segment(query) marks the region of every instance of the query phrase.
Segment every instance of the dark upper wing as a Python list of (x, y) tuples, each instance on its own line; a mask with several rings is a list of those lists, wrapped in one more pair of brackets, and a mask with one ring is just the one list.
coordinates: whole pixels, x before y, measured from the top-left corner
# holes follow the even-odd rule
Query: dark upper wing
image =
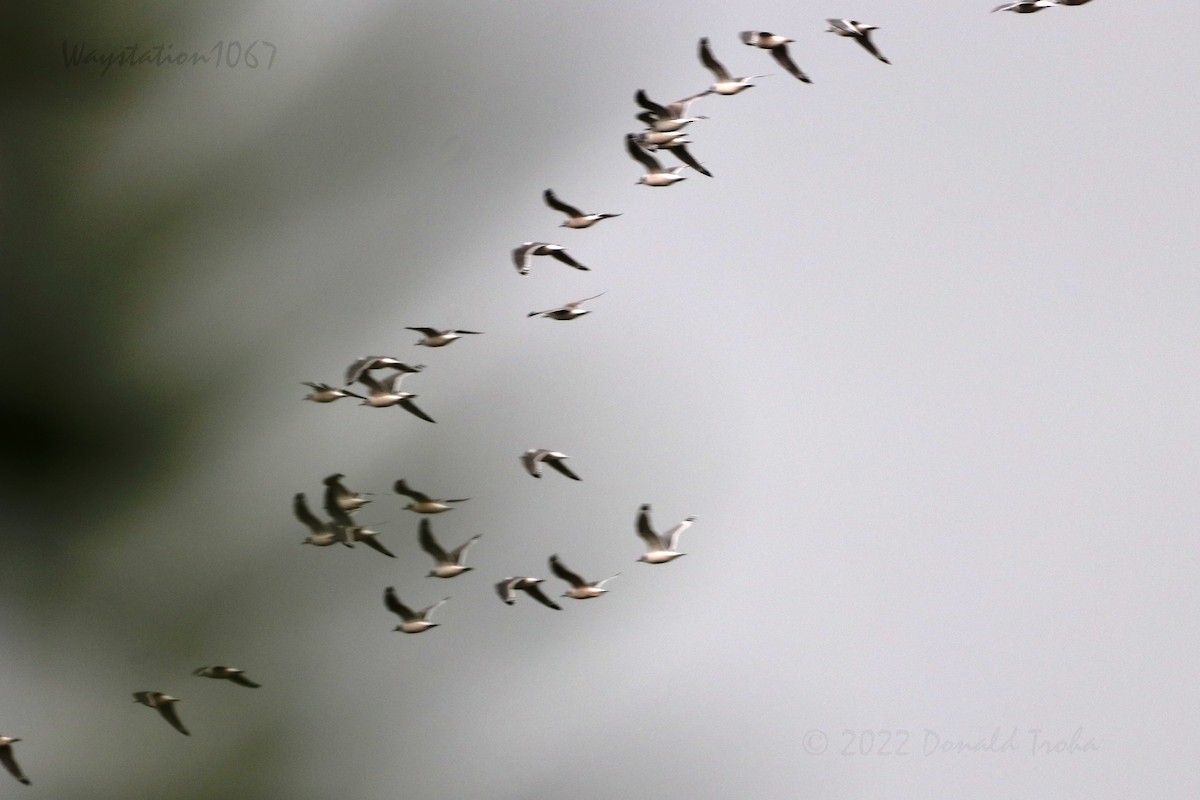
[(869, 37), (871, 31), (867, 31), (856, 37), (858, 42), (869, 52), (879, 60), (887, 64), (891, 63), (888, 59), (881, 54)]
[(358, 535), (355, 540), (361, 542), (371, 548), (389, 557), (395, 558), (395, 555), (388, 550), (383, 544), (379, 542), (372, 533), (367, 535)]
[(429, 520), (424, 518), (420, 520), (419, 533), (419, 542), (422, 549), (431, 556), (440, 562), (447, 562), (449, 559), (447, 554), (435, 539), (432, 534)]
[(30, 785), (31, 781), (24, 775), (17, 763), (10, 744), (0, 746), (0, 761), (4, 766), (17, 780), (26, 785)]
[(524, 589), (528, 594), (540, 603), (556, 610), (561, 610), (560, 606), (544, 594), (538, 584), (534, 584)]
[(397, 596), (393, 587), (387, 587), (384, 596), (385, 608), (400, 616), (406, 621), (411, 621), (417, 617), (411, 609), (404, 605)]
[(637, 535), (642, 538), (648, 547), (652, 549), (658, 549), (662, 547), (662, 543), (658, 535), (652, 528), (650, 518), (650, 504), (644, 504), (640, 507), (636, 525)]
[(252, 688), (260, 688), (261, 685), (249, 679), (240, 671), (231, 673), (228, 677), (229, 680), (240, 685)]
[(726, 70), (713, 56), (710, 49), (708, 37), (700, 38), (699, 49), (699, 56), (701, 61), (706, 68), (713, 72), (718, 81), (726, 81), (730, 79), (730, 75)]
[(328, 531), (327, 525), (316, 517), (307, 506), (304, 493), (299, 493), (294, 496), (293, 508), (294, 514), (300, 522), (310, 529), (314, 533), (324, 533)]
[(788, 52), (786, 45), (781, 45), (771, 49), (771, 53), (774, 58), (787, 72), (803, 82), (808, 83), (812, 82), (798, 67), (792, 60)]
[(405, 399), (400, 401), (399, 405), (404, 409), (416, 416), (424, 420), (432, 423), (436, 423), (436, 421), (420, 409), (409, 399)]
[(635, 134), (626, 134), (626, 144), (628, 153), (635, 159), (641, 163), (647, 170), (653, 172), (661, 169), (659, 162), (642, 149), (637, 143)]
[(561, 579), (570, 583), (576, 587), (586, 586), (586, 582), (577, 574), (564, 567), (558, 559), (557, 555), (552, 555), (549, 560), (549, 565), (554, 574)]
[(709, 177), (713, 177), (711, 173), (698, 162), (687, 150), (684, 144), (678, 144), (666, 149), (671, 152), (682, 162), (701, 174)]
[(161, 702), (156, 706), (159, 712), (167, 722), (180, 732), (186, 735), (191, 735), (181, 721), (175, 708), (175, 701), (168, 701), (166, 702)]
[(671, 116), (665, 107), (654, 102), (649, 99), (644, 90), (639, 90), (635, 95), (635, 101), (644, 109), (660, 118), (667, 118)]
[(564, 464), (562, 459), (546, 459), (546, 463), (551, 467), (572, 480), (581, 481), (579, 477)]
[(559, 200), (555, 195), (552, 190), (548, 189), (543, 192), (544, 201), (552, 208), (571, 217), (578, 217), (583, 215), (580, 210)]
[(588, 271), (590, 268), (578, 262), (573, 258), (563, 249), (550, 250), (549, 255), (561, 262), (580, 270)]
[(421, 503), (429, 502), (431, 498), (429, 496), (411, 489), (407, 485), (404, 479), (398, 479), (394, 485), (395, 492), (409, 497)]

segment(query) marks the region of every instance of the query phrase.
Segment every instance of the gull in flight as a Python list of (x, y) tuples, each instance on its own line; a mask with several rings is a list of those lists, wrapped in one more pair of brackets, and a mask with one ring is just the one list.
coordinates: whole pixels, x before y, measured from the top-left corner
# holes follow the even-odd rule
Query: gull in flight
[(585, 309), (580, 308), (581, 304), (589, 300), (594, 299), (604, 294), (604, 291), (600, 294), (569, 303), (557, 308), (541, 311), (530, 312), (526, 317), (543, 316), (552, 319), (563, 321), (569, 321), (591, 312)]
[(417, 513), (428, 514), (439, 513), (453, 509), (447, 503), (456, 503), (468, 501), (470, 498), (452, 499), (434, 499), (425, 494), (415, 491), (408, 486), (403, 478), (395, 482), (394, 489), (396, 493), (410, 497), (414, 502), (405, 506), (405, 510), (411, 510)]
[(393, 630), (408, 633), (419, 633), (438, 626), (438, 623), (429, 622), (429, 618), (434, 611), (451, 598), (448, 597), (422, 610), (415, 612), (403, 604), (397, 596), (393, 587), (387, 587), (384, 596), (384, 602), (387, 609), (398, 615), (403, 619), (403, 623), (397, 626)]
[(397, 406), (426, 421), (433, 423), (436, 421), (411, 402), (419, 395), (411, 393), (400, 391), (399, 386), (402, 380), (410, 372), (402, 371), (392, 375), (380, 382), (365, 372), (358, 377), (358, 381), (368, 387), (368, 396), (359, 404), (379, 408)]
[(427, 327), (406, 327), (406, 329), (420, 332), (424, 337), (415, 344), (430, 347), (441, 347), (449, 344), (465, 335), (477, 335), (483, 332), (463, 330), (443, 330)]
[(351, 547), (353, 543), (347, 540), (343, 531), (335, 530), (334, 526), (317, 518), (308, 507), (304, 493), (298, 493), (294, 496), (293, 509), (294, 514), (299, 521), (310, 529), (310, 533), (303, 543), (324, 547), (340, 542)]
[(533, 256), (550, 256), (565, 264), (579, 270), (588, 271), (590, 268), (578, 262), (568, 254), (563, 246), (542, 242), (526, 242), (512, 251), (513, 261), (520, 275), (527, 275), (530, 271)]
[(302, 384), (314, 390), (302, 399), (313, 401), (319, 403), (330, 403), (335, 401), (344, 397), (354, 397), (360, 399), (365, 399), (360, 395), (356, 394), (347, 390), (336, 388), (328, 384), (322, 383), (305, 382)]
[(1054, 0), (1023, 0), (1020, 2), (1014, 2), (1000, 5), (992, 9), (993, 13), (999, 11), (1010, 11), (1023, 14), (1030, 13), (1034, 13), (1051, 7), (1055, 4)]
[(141, 691), (133, 694), (135, 701), (157, 710), (160, 714), (173, 728), (186, 735), (190, 734), (178, 717), (174, 705), (179, 699), (161, 692)]
[(384, 356), (365, 356), (358, 359), (347, 368), (346, 375), (346, 385), (350, 385), (356, 382), (365, 374), (370, 371), (392, 367), (402, 373), (409, 373), (420, 372), (426, 366), (422, 364), (411, 366), (396, 358)]
[(325, 500), (326, 506), (333, 505), (344, 511), (351, 512), (359, 509), (371, 501), (366, 499), (364, 494), (350, 491), (341, 481), (345, 474), (338, 473), (329, 476), (323, 480), (326, 487)]
[(710, 88), (711, 92), (722, 95), (733, 95), (755, 85), (751, 82), (756, 79), (767, 75), (757, 75), (739, 78), (733, 78), (729, 72), (713, 56), (710, 49), (708, 37), (700, 38), (699, 49), (699, 57), (704, 66), (712, 72), (717, 80)]
[(678, 540), (683, 531), (692, 525), (697, 517), (688, 516), (669, 531), (663, 534), (656, 533), (650, 524), (650, 504), (644, 504), (640, 507), (636, 525), (637, 534), (646, 543), (647, 551), (637, 561), (652, 564), (666, 563), (685, 554), (677, 550)]
[(588, 599), (598, 597), (608, 591), (602, 586), (621, 574), (619, 573), (603, 580), (594, 582), (587, 582), (582, 577), (563, 566), (556, 555), (552, 555), (549, 560), (549, 565), (552, 571), (556, 576), (572, 585), (572, 589), (562, 595), (575, 599)]
[(538, 585), (543, 582), (543, 579), (528, 577), (507, 577), (495, 585), (496, 590), (503, 602), (510, 606), (514, 604), (517, 590), (524, 591), (538, 602), (552, 609), (561, 610), (560, 606), (544, 594)]
[(805, 83), (812, 82), (792, 60), (787, 49), (787, 44), (795, 42), (795, 40), (779, 35), (763, 31), (743, 31), (738, 34), (744, 44), (769, 50), (772, 56), (788, 73)]
[(567, 220), (561, 223), (560, 227), (579, 229), (587, 228), (602, 220), (621, 216), (621, 214), (605, 213), (584, 214), (577, 208), (559, 200), (551, 189), (546, 189), (543, 194), (543, 199), (549, 207), (567, 216)]
[(419, 540), (421, 548), (436, 560), (436, 567), (428, 573), (427, 577), (452, 578), (474, 569), (463, 565), (468, 548), (483, 535), (477, 534), (454, 550), (449, 552), (443, 549), (433, 536), (429, 519), (421, 519), (419, 529)]
[(224, 666), (210, 666), (197, 668), (192, 675), (216, 679), (225, 679), (242, 686), (259, 689), (261, 685), (246, 677), (243, 670)]
[(366, 527), (355, 525), (353, 520), (348, 513), (335, 504), (331, 505), (327, 499), (326, 510), (332, 518), (332, 526), (337, 532), (339, 540), (352, 546), (352, 542), (361, 542), (372, 549), (389, 557), (396, 558), (384, 545), (377, 540), (377, 532), (370, 530)]
[(826, 19), (831, 27), (825, 32), (832, 32), (840, 36), (853, 38), (865, 49), (879, 60), (886, 64), (892, 63), (879, 52), (869, 37), (869, 32), (879, 27), (847, 19)]
[(635, 95), (635, 100), (645, 111), (637, 115), (637, 119), (648, 126), (652, 131), (664, 133), (675, 132), (697, 120), (708, 118), (704, 116), (688, 116), (688, 109), (693, 101), (711, 93), (710, 89), (671, 104), (663, 106), (649, 99), (644, 90), (639, 90)]
[(23, 773), (16, 761), (12, 749), (12, 744), (23, 740), (15, 737), (0, 736), (0, 761), (11, 775), (21, 783), (27, 785), (31, 785), (31, 781)]
[(541, 466), (544, 462), (554, 469), (572, 480), (581, 481), (581, 479), (562, 462), (569, 457), (560, 452), (551, 451), (544, 449), (529, 449), (521, 456), (521, 460), (527, 472), (535, 478), (541, 478)]
[(636, 184), (658, 187), (663, 186), (668, 186), (679, 181), (685, 180), (685, 176), (678, 174), (686, 167), (680, 166), (664, 169), (656, 158), (647, 153), (638, 143), (636, 134), (626, 134), (626, 144), (627, 150), (631, 157), (640, 162), (646, 168), (646, 174), (639, 178)]

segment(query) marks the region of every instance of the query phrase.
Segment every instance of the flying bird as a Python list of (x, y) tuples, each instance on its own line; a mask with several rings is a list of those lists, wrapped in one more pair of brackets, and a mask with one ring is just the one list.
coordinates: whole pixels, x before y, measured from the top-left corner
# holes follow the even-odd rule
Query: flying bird
[(399, 386), (402, 380), (410, 372), (402, 371), (393, 374), (381, 382), (365, 372), (358, 377), (358, 381), (368, 387), (368, 396), (359, 404), (379, 408), (398, 406), (421, 419), (432, 423), (437, 422), (420, 409), (412, 402), (418, 395), (411, 393), (400, 391)]
[(242, 686), (259, 689), (261, 685), (246, 677), (243, 670), (224, 666), (208, 666), (195, 669), (192, 675), (216, 679), (224, 679)]
[(448, 597), (422, 610), (415, 612), (403, 604), (397, 596), (393, 587), (387, 587), (384, 596), (385, 607), (402, 618), (404, 622), (393, 629), (405, 633), (418, 633), (423, 632), (433, 627), (437, 627), (439, 623), (430, 622), (429, 618), (435, 610), (451, 598)]
[(387, 368), (393, 368), (402, 373), (411, 373), (420, 372), (425, 368), (425, 364), (410, 365), (394, 357), (380, 356), (365, 356), (355, 360), (346, 370), (346, 385), (350, 385), (358, 381), (366, 372)]
[(549, 207), (567, 216), (567, 220), (560, 223), (560, 227), (579, 229), (587, 228), (602, 220), (621, 216), (621, 214), (607, 213), (601, 213), (585, 214), (577, 208), (559, 200), (551, 189), (546, 189), (543, 194), (543, 199)]
[(31, 785), (31, 781), (26, 777), (17, 763), (12, 748), (12, 744), (21, 741), (21, 738), (4, 736), (0, 736), (0, 761), (11, 775), (21, 783), (27, 785)]
[(449, 344), (465, 335), (477, 335), (483, 333), (478, 331), (458, 330), (443, 330), (427, 327), (406, 327), (406, 329), (420, 332), (424, 337), (415, 344), (430, 347), (441, 347)]
[(294, 514), (299, 521), (310, 529), (310, 533), (303, 543), (324, 547), (340, 542), (352, 547), (352, 542), (347, 541), (342, 533), (334, 528), (331, 524), (321, 520), (314, 515), (308, 507), (304, 493), (298, 493), (294, 496), (293, 509)]
[(370, 530), (364, 526), (356, 525), (347, 512), (336, 505), (331, 505), (327, 502), (326, 509), (332, 519), (332, 525), (339, 536), (339, 540), (352, 546), (352, 542), (360, 542), (388, 557), (396, 558), (384, 545), (377, 540), (377, 532)]
[(515, 593), (518, 589), (524, 591), (538, 602), (552, 609), (561, 610), (561, 607), (542, 592), (538, 584), (542, 583), (543, 579), (527, 577), (507, 577), (495, 585), (496, 590), (503, 602), (510, 606), (514, 604), (516, 599)]
[(560, 452), (551, 451), (544, 449), (529, 449), (521, 456), (521, 460), (527, 472), (535, 478), (541, 478), (541, 466), (544, 462), (554, 469), (572, 480), (580, 481), (582, 480), (562, 462), (569, 457)]
[(303, 382), (303, 385), (310, 387), (313, 391), (302, 399), (313, 401), (319, 403), (330, 403), (335, 401), (344, 397), (352, 397), (360, 399), (364, 399), (361, 395), (323, 383)]
[(565, 264), (579, 270), (588, 271), (590, 268), (578, 262), (568, 254), (563, 246), (542, 242), (526, 242), (512, 251), (513, 261), (520, 275), (525, 275), (529, 273), (533, 256), (550, 256)]
[(712, 90), (706, 90), (666, 106), (661, 105), (649, 99), (644, 90), (639, 90), (635, 95), (635, 100), (645, 111), (635, 117), (655, 132), (675, 132), (695, 121), (708, 118), (701, 115), (689, 116), (688, 111), (692, 102), (701, 97), (710, 94)]
[(174, 728), (185, 735), (191, 735), (180, 720), (175, 709), (174, 705), (179, 699), (161, 692), (145, 691), (133, 692), (135, 701), (157, 710), (164, 719)]
[(405, 506), (405, 510), (411, 510), (417, 513), (428, 514), (440, 513), (445, 511), (452, 510), (448, 503), (466, 502), (470, 498), (452, 499), (434, 499), (427, 495), (412, 489), (407, 485), (404, 479), (396, 480), (394, 487), (396, 493), (410, 497), (414, 502)]
[(543, 316), (552, 319), (563, 321), (570, 321), (586, 314), (590, 313), (590, 310), (580, 308), (581, 304), (604, 294), (602, 291), (600, 294), (568, 303), (560, 307), (542, 311), (536, 311), (528, 313), (527, 317)]
[(664, 169), (658, 160), (645, 151), (637, 142), (637, 135), (632, 133), (626, 135), (626, 147), (630, 156), (642, 164), (646, 170), (646, 174), (639, 178), (637, 184), (657, 187), (662, 186), (668, 186), (679, 181), (686, 180), (685, 176), (678, 174), (686, 167), (680, 166)]
[(348, 512), (357, 510), (370, 502), (363, 493), (352, 492), (340, 480), (346, 476), (340, 473), (328, 476), (323, 480), (326, 487), (325, 502), (326, 507), (331, 505)]
[(703, 65), (713, 73), (717, 80), (710, 88), (711, 92), (722, 95), (733, 95), (755, 85), (751, 82), (756, 79), (767, 75), (757, 75), (739, 78), (734, 78), (712, 55), (708, 38), (700, 38), (699, 47), (699, 56)]
[(647, 550), (637, 561), (652, 564), (666, 563), (685, 554), (677, 550), (679, 536), (696, 521), (696, 516), (688, 516), (669, 531), (660, 535), (653, 530), (650, 519), (650, 504), (644, 504), (640, 507), (636, 525), (637, 535), (645, 542)]
[(992, 9), (992, 13), (999, 11), (1010, 11), (1023, 14), (1030, 13), (1034, 13), (1051, 7), (1055, 4), (1054, 0), (1023, 0), (1020, 2), (1014, 2), (1000, 5)]
[(556, 576), (572, 585), (572, 589), (562, 595), (575, 599), (588, 599), (598, 597), (609, 590), (603, 589), (603, 585), (621, 574), (619, 573), (603, 580), (594, 582), (587, 582), (582, 577), (563, 566), (556, 555), (552, 555), (549, 560), (550, 569)]
[(483, 535), (477, 534), (454, 550), (449, 552), (445, 551), (433, 537), (429, 520), (421, 519), (419, 529), (419, 540), (421, 548), (436, 560), (436, 567), (428, 573), (427, 577), (452, 578), (472, 569), (463, 565), (467, 549)]
[(826, 19), (831, 27), (825, 32), (832, 32), (840, 36), (853, 38), (865, 49), (879, 60), (886, 64), (892, 63), (879, 52), (870, 38), (870, 31), (879, 30), (877, 26), (865, 24), (854, 20), (842, 19)]
[(763, 31), (743, 31), (738, 34), (744, 44), (768, 50), (772, 56), (788, 73), (805, 83), (811, 83), (811, 81), (793, 61), (788, 53), (787, 44), (795, 42), (795, 40), (779, 35)]

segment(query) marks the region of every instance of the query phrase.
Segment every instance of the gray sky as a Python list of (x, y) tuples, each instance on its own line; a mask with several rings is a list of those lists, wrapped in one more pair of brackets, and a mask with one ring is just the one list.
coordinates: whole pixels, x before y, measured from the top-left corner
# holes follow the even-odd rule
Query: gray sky
[[(0, 733), (14, 736), (35, 797), (543, 798), (737, 797), (1186, 798), (1200, 790), (1194, 769), (1197, 454), (1196, 119), (1191, 61), (1199, 13), (1189, 2), (1160, 2), (1148, 18), (1112, 0), (1031, 15), (989, 14), (993, 3), (403, 3), (134, 4), (31, 21), (8, 121), (7, 237), (18, 256), (15, 365), (95, 394), (5, 401), (30, 443), (6, 455), (12, 525), (0, 578)], [(701, 35), (734, 74), (774, 73), (742, 95), (698, 100), (691, 151), (713, 172), (663, 190), (633, 185), (641, 170), (623, 151), (638, 88), (667, 103), (711, 83), (695, 55)], [(398, 411), (300, 402), (303, 381), (333, 381), (362, 353), (390, 353), (429, 365), (404, 383), (437, 426)], [(299, 490), (319, 506), (321, 478), (334, 471), (377, 498), (359, 515), (399, 557), (305, 546), (289, 505)], [(133, 43), (206, 53), (219, 42), (269, 40), (278, 50), (271, 68), (63, 66), (62, 40), (112, 52)], [(437, 496), (472, 498), (431, 525), (448, 547), (481, 532), (464, 577), (435, 582), (416, 543), (417, 519), (389, 489), (398, 477)], [(527, 601), (507, 609), (491, 591), (503, 575), (548, 575), (553, 552), (590, 579), (622, 572), (605, 597), (552, 612)], [(643, 565), (632, 522), (646, 501), (660, 529), (694, 513), (681, 561)], [(380, 597), (389, 584), (416, 607), (450, 596), (427, 635), (398, 635)], [(747, 28), (785, 33), (811, 87), (736, 39)], [(529, 446), (564, 450), (583, 482), (525, 476), (516, 459)], [(520, 278), (508, 252), (527, 239), (563, 243), (591, 272), (540, 259)], [(539, 197), (546, 187), (585, 209), (624, 214), (586, 231), (565, 230)], [(129, 696), (142, 688), (175, 693), (193, 737), (182, 738)], [(869, 21), (890, 67), (823, 29), (832, 15)], [(410, 324), (486, 331), (438, 351), (414, 347)], [(239, 665), (265, 686), (255, 691), (189, 676), (201, 664)], [(587, 317), (566, 324), (524, 315), (604, 291)]]

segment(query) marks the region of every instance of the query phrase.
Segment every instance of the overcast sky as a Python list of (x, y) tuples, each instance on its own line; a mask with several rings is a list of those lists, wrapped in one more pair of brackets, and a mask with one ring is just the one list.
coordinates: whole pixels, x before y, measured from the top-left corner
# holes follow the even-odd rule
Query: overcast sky
[[(0, 723), (33, 787), (0, 781), (6, 796), (70, 798), (725, 798), (1177, 798), (1196, 796), (1196, 522), (1200, 515), (1196, 141), (1194, 49), (1200, 11), (1179, 0), (1144, 9), (1109, 0), (1024, 15), (991, 12), (990, 2), (391, 2), (126, 4), (32, 16), (12, 68), (4, 231), (14, 258), (10, 385), (6, 556), (0, 569)], [(637, 128), (635, 91), (669, 103), (710, 85), (695, 48), (703, 35), (735, 76), (772, 72), (743, 94), (697, 100), (691, 151), (712, 172), (667, 188), (642, 187), (621, 138)], [(437, 425), (393, 409), (302, 402), (304, 381), (338, 382), (348, 362), (370, 352), (428, 365), (403, 383)], [(307, 548), (289, 505), (298, 491), (319, 507), (322, 477), (335, 472), (375, 498), (360, 514), (398, 559), (362, 548)], [(390, 489), (398, 477), (435, 496), (472, 498), (431, 523), (448, 548), (481, 533), (463, 577), (437, 581), (416, 542), (418, 519)], [(491, 588), (504, 575), (542, 576), (554, 596), (567, 588), (546, 569), (551, 552), (591, 580), (621, 572), (605, 597), (551, 611), (522, 598), (506, 608)], [(260, 66), (64, 64), (63, 48), (211, 53), (255, 41)], [(645, 502), (660, 529), (696, 514), (675, 563), (642, 565), (633, 520)], [(381, 601), (386, 585), (417, 608), (449, 596), (430, 633), (403, 636)], [(807, 86), (737, 39), (743, 29), (786, 34)], [(525, 475), (517, 457), (531, 446), (562, 450), (583, 481)], [(566, 230), (540, 199), (544, 188), (585, 209), (623, 214), (585, 231)], [(562, 243), (590, 272), (540, 257), (522, 278), (508, 252), (528, 240)], [(868, 21), (890, 66), (824, 29), (826, 16)], [(193, 736), (185, 739), (130, 697), (138, 689), (171, 692)], [(443, 349), (418, 348), (408, 325), (484, 331)], [(525, 314), (600, 293), (584, 318), (564, 323)], [(194, 667), (242, 666), (261, 690), (191, 677)]]

